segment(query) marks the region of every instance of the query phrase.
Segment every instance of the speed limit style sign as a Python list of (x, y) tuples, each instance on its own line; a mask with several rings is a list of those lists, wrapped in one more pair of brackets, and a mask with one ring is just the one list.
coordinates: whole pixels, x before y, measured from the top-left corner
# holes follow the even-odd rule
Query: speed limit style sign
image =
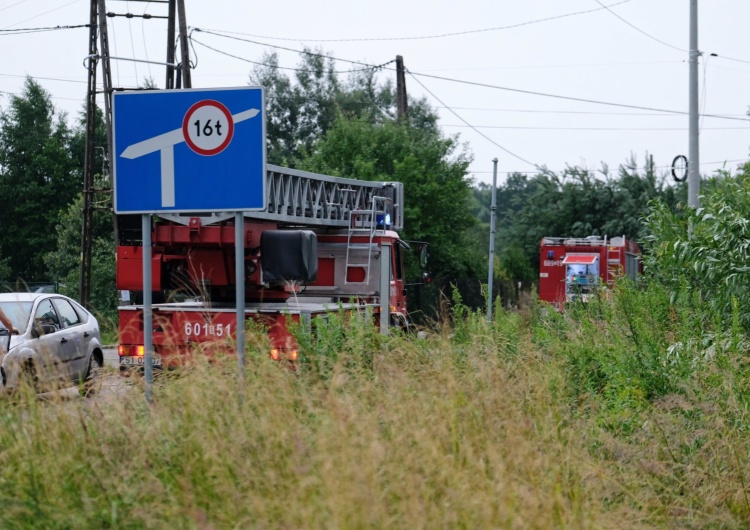
[(265, 92), (259, 87), (146, 91), (115, 93), (113, 97), (113, 135), (114, 153), (113, 176), (116, 213), (209, 212), (261, 210), (265, 208), (265, 165), (266, 161), (265, 112)]

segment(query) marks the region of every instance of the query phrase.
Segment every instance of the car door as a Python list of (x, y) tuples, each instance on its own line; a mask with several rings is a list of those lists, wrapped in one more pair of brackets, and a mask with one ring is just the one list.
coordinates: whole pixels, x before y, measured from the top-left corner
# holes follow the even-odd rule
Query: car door
[(38, 367), (45, 371), (45, 377), (70, 377), (70, 364), (75, 356), (75, 345), (72, 340), (71, 334), (62, 327), (59, 316), (50, 298), (44, 298), (38, 304), (34, 316), (34, 326), (38, 336), (35, 347), (38, 357)]
[(74, 377), (85, 372), (88, 368), (86, 361), (87, 347), (90, 335), (85, 331), (85, 327), (79, 315), (71, 303), (67, 300), (63, 298), (53, 298), (52, 300), (59, 317), (63, 335), (64, 347), (66, 359), (68, 366), (68, 373)]
[(36, 362), (38, 375), (45, 379), (51, 374), (63, 370), (63, 357), (61, 353), (61, 340), (59, 319), (50, 299), (45, 297), (39, 301), (34, 312), (32, 324), (36, 338), (33, 343), (33, 349), (37, 356)]

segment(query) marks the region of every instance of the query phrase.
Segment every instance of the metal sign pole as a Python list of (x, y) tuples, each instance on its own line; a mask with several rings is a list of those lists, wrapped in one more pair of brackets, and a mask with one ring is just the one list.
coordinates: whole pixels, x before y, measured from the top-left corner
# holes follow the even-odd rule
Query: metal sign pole
[(489, 247), (488, 300), (487, 318), (488, 322), (492, 322), (493, 292), (494, 267), (496, 227), (496, 194), (497, 168), (498, 158), (493, 158), (493, 179), (491, 199), (490, 218), (490, 236)]
[(241, 385), (244, 380), (245, 370), (245, 301), (244, 246), (244, 213), (238, 211), (235, 215), (235, 251), (236, 283), (236, 331), (238, 366), (238, 378)]
[(381, 334), (386, 335), (389, 333), (390, 316), (390, 289), (391, 267), (391, 243), (381, 243), (380, 268), (379, 290), (380, 300), (380, 324), (379, 329)]
[(151, 405), (153, 401), (153, 346), (152, 335), (153, 331), (152, 318), (152, 285), (151, 248), (152, 244), (151, 237), (151, 214), (142, 214), (142, 238), (143, 244), (142, 248), (143, 260), (143, 321), (144, 343), (144, 359), (145, 393), (146, 402)]

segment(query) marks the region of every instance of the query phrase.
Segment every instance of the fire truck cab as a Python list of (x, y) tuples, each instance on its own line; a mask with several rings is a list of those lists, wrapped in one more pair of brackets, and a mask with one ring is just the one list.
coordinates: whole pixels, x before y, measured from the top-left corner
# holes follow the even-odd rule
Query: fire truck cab
[(579, 301), (587, 301), (592, 294), (611, 288), (615, 281), (624, 275), (634, 280), (642, 270), (641, 251), (637, 243), (622, 236), (612, 238), (596, 236), (582, 238), (545, 237), (541, 239), (540, 254), (539, 299), (550, 303), (556, 308), (562, 310), (566, 302)]

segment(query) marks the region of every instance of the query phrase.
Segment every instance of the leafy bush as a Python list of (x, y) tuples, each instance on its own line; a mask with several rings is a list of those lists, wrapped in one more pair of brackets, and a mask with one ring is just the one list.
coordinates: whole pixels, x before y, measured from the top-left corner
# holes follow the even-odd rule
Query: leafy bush
[(650, 281), (664, 285), (668, 289), (673, 303), (702, 303), (728, 321), (732, 320), (732, 299), (738, 302), (740, 323), (745, 332), (750, 331), (750, 273), (750, 189), (750, 176), (742, 174), (736, 177), (722, 176), (706, 184), (701, 207), (697, 209), (685, 208), (680, 213), (672, 213), (663, 204), (653, 203), (646, 222), (652, 234), (648, 237), (649, 250), (644, 259), (645, 268)]

